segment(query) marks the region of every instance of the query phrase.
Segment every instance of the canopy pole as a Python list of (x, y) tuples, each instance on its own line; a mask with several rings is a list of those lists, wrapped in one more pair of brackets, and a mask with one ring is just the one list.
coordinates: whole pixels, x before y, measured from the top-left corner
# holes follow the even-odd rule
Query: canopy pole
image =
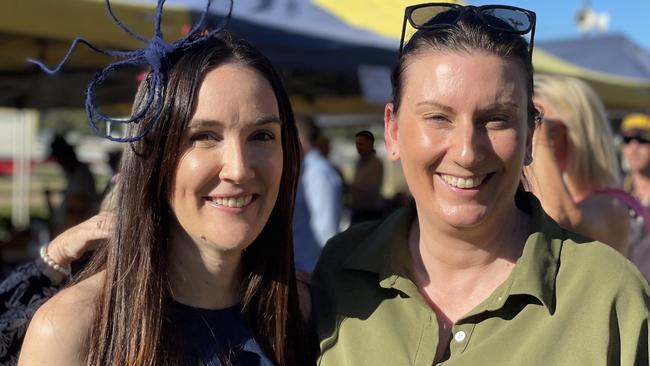
[(16, 112), (13, 127), (13, 168), (12, 191), (12, 223), (15, 228), (19, 230), (27, 228), (30, 222), (30, 206), (29, 208), (31, 180), (30, 169), (32, 145), (32, 137), (36, 117), (35, 113), (21, 109)]

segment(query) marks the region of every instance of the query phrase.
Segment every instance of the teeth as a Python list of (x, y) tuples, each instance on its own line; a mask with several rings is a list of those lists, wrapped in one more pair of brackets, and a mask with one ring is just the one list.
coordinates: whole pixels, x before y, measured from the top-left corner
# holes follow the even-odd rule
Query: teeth
[(239, 208), (243, 207), (247, 205), (251, 202), (253, 195), (247, 195), (247, 196), (235, 198), (234, 197), (226, 198), (217, 197), (212, 199), (213, 202), (220, 205), (232, 208)]
[(461, 178), (449, 175), (445, 175), (441, 174), (440, 176), (445, 182), (451, 186), (459, 188), (466, 189), (474, 188), (480, 185), (484, 179), (486, 175), (477, 176), (469, 178)]

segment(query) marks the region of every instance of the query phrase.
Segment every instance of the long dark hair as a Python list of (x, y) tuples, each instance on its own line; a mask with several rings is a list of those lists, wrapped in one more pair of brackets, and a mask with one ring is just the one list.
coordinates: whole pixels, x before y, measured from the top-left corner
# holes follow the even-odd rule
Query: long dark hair
[[(269, 220), (258, 237), (242, 255), (244, 277), (241, 290), (243, 314), (257, 341), (268, 356), (278, 365), (306, 365), (315, 363), (313, 345), (300, 315), (293, 260), (292, 223), (294, 199), (300, 168), (299, 144), (291, 106), (281, 80), (268, 59), (247, 42), (225, 33), (214, 37), (200, 46), (172, 53), (167, 62), (167, 82), (159, 116), (151, 110), (131, 132), (135, 133), (153, 122), (155, 127), (144, 138), (125, 147), (122, 163), (119, 189), (118, 216), (115, 235), (107, 245), (99, 249), (96, 257), (83, 277), (105, 270), (105, 282), (99, 297), (88, 343), (87, 365), (179, 365), (185, 357), (174, 343), (173, 330), (168, 311), (172, 299), (167, 271), (168, 229), (174, 219), (169, 203), (175, 169), (180, 157), (183, 134), (194, 112), (199, 88), (204, 77), (210, 70), (227, 63), (235, 63), (251, 67), (268, 80), (276, 96), (282, 125), (283, 169), (278, 197)], [(139, 90), (134, 109), (141, 105), (149, 91), (145, 81)]]

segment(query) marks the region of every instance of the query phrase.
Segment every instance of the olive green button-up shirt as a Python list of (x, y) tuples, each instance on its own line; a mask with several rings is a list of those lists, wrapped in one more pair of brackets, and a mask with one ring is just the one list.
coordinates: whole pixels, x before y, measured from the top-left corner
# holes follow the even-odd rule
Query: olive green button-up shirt
[[(488, 298), (453, 325), (446, 358), (440, 365), (648, 365), (650, 288), (647, 282), (632, 264), (609, 247), (583, 238), (561, 228), (544, 214), (539, 203), (531, 194), (518, 194), (517, 205), (531, 215), (532, 231), (510, 276)], [(327, 366), (402, 365), (432, 366), (438, 342), (438, 327), (436, 315), (423, 298), (413, 280), (407, 240), (410, 225), (416, 215), (414, 204), (398, 211), (382, 222), (359, 225), (333, 238), (325, 248), (312, 278), (312, 308), (317, 328), (321, 350), (319, 365)]]

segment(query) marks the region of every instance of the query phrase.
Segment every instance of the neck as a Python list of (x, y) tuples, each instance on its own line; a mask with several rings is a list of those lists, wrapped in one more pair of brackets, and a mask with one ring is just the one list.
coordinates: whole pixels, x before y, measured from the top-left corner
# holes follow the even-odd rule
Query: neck
[[(520, 247), (519, 243), (512, 245), (513, 241), (520, 240), (523, 225), (527, 224), (528, 216), (516, 207), (514, 203), (511, 207), (499, 213), (494, 213), (492, 220), (481, 223), (479, 228), (458, 228), (439, 225), (439, 220), (433, 221), (427, 219), (425, 215), (418, 215), (417, 220), (411, 229), (413, 234), (414, 230), (418, 235), (418, 244), (428, 256), (450, 266), (450, 269), (456, 268), (464, 270), (475, 265), (480, 265), (492, 262), (494, 258), (511, 257), (513, 246)], [(506, 230), (494, 230), (498, 227), (510, 228)]]
[[(467, 234), (464, 229), (441, 229), (423, 219), (423, 215), (418, 215), (418, 220), (413, 223), (409, 237), (409, 245), (413, 260), (413, 265), (419, 285), (429, 296), (430, 301), (444, 307), (445, 300), (437, 301), (441, 298), (452, 299), (457, 296), (482, 297), (482, 292), (489, 290), (488, 294), (506, 279), (522, 251), (524, 239), (527, 232), (528, 216), (513, 206), (512, 210), (502, 215), (499, 224), (482, 225), (491, 229)], [(510, 228), (506, 230), (493, 230), (497, 227)], [(450, 319), (454, 318), (453, 314), (449, 314)]]
[(172, 295), (175, 300), (187, 305), (208, 309), (220, 309), (232, 306), (240, 302), (240, 289), (242, 278), (241, 259), (242, 251), (222, 251), (191, 239), (184, 234), (172, 235), (168, 257), (168, 268), (172, 291)]

